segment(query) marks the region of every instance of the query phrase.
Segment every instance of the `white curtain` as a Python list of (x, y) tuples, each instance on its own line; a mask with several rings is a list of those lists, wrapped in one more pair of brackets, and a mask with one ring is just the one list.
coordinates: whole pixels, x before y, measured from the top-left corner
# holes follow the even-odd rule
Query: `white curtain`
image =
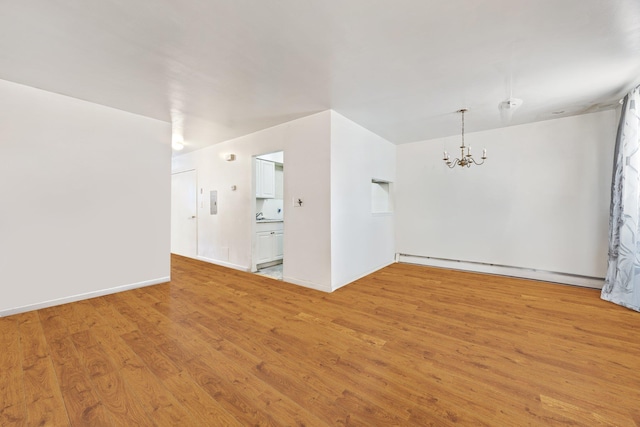
[(604, 286), (601, 294), (601, 298), (640, 312), (640, 135), (639, 131), (640, 127), (640, 85), (627, 95), (624, 100), (615, 148), (610, 215), (609, 248), (608, 268)]

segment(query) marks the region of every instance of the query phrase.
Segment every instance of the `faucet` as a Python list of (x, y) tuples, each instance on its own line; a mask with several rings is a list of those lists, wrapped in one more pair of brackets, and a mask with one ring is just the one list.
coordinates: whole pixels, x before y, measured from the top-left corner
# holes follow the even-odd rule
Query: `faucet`
[(264, 213), (260, 212), (256, 214), (256, 220), (264, 219), (263, 218), (263, 214)]

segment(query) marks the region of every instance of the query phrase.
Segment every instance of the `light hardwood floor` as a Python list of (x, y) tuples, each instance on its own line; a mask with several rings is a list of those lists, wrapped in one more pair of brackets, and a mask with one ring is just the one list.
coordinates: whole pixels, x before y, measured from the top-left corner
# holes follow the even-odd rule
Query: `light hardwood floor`
[(598, 290), (400, 264), (396, 263), (331, 294), (327, 294), (193, 260), (174, 256), (170, 283), (16, 315), (0, 319), (0, 425), (209, 426), (281, 425), (332, 426), (448, 425), (499, 426), (594, 425), (640, 426), (640, 314), (600, 300)]

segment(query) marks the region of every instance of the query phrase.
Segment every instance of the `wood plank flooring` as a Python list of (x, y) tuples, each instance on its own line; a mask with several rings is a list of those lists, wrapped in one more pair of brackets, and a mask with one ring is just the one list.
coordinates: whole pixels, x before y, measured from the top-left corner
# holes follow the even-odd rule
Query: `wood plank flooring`
[(640, 426), (640, 314), (600, 300), (598, 290), (400, 264), (394, 264), (333, 293), (327, 294), (173, 255), (172, 282), (126, 292), (7, 317), (0, 320), (0, 426), (147, 426), (244, 426), (248, 425), (301, 426), (447, 426), (451, 425), (494, 426)]

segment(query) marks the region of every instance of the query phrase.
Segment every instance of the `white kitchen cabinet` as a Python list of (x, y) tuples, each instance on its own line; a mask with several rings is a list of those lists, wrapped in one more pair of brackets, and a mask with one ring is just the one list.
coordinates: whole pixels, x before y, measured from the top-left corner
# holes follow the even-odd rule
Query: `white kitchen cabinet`
[(275, 163), (270, 161), (256, 159), (256, 198), (275, 198)]
[(260, 264), (277, 261), (283, 259), (283, 222), (278, 222), (257, 223), (256, 244), (256, 264)]
[(282, 164), (275, 163), (275, 199), (284, 199), (284, 169)]
[(283, 231), (268, 231), (266, 232), (261, 232), (257, 233), (256, 243), (257, 247), (257, 255), (256, 264), (260, 264), (283, 259)]
[(275, 255), (274, 250), (274, 232), (261, 232), (257, 234), (256, 245), (257, 251), (257, 255), (256, 264), (259, 264), (267, 262), (273, 261)]
[(275, 243), (275, 259), (283, 259), (284, 250), (283, 249), (283, 238), (284, 236), (283, 231), (276, 231), (274, 235)]

